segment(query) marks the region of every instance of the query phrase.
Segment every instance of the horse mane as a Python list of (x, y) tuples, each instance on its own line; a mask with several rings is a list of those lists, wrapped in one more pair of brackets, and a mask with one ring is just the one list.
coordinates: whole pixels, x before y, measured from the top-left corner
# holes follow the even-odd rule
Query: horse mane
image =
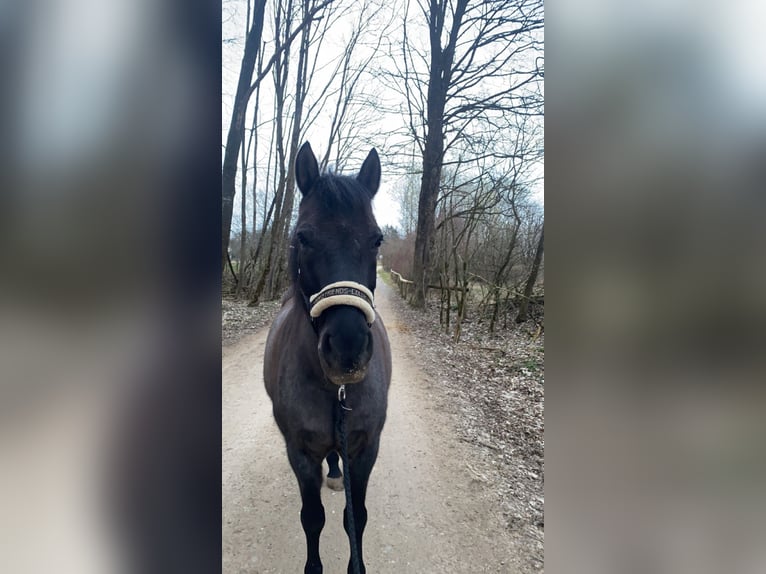
[(294, 296), (296, 291), (295, 288), (295, 283), (292, 283), (285, 292), (282, 297), (280, 303), (280, 307), (282, 307)]

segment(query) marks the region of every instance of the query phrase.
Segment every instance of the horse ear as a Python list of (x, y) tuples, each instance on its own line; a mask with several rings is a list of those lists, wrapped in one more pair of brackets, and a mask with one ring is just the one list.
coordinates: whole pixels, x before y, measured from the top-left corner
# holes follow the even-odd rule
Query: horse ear
[(300, 190), (304, 196), (308, 194), (316, 181), (319, 177), (319, 173), (318, 164), (309, 142), (305, 142), (301, 147), (297, 155), (295, 165), (295, 172), (296, 182)]
[(370, 191), (372, 196), (374, 196), (378, 190), (381, 177), (381, 168), (379, 156), (375, 148), (372, 148), (364, 162), (356, 179), (365, 187)]

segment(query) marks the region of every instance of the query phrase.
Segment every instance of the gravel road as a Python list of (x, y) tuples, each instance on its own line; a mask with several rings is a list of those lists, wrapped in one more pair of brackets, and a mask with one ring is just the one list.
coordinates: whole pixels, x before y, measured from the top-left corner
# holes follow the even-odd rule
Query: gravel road
[[(382, 435), (379, 457), (370, 479), (367, 502), (369, 516), (364, 541), (365, 561), (369, 574), (402, 573), (435, 574), (519, 572), (519, 563), (510, 533), (506, 530), (488, 488), (466, 471), (472, 455), (471, 446), (456, 439), (448, 413), (437, 411), (428, 395), (434, 390), (424, 383), (428, 376), (420, 370), (408, 329), (396, 315), (389, 298), (396, 296), (388, 286), (380, 282), (376, 291), (376, 305), (388, 329), (393, 355), (393, 373), (387, 422)], [(305, 559), (305, 539), (299, 522), (300, 500), (296, 481), (286, 458), (284, 443), (271, 414), (271, 404), (264, 390), (262, 364), (267, 328), (223, 349), (223, 572), (231, 574), (302, 573)], [(326, 574), (345, 574), (349, 551), (347, 539), (342, 527), (343, 493), (322, 489), (327, 521), (319, 544)]]

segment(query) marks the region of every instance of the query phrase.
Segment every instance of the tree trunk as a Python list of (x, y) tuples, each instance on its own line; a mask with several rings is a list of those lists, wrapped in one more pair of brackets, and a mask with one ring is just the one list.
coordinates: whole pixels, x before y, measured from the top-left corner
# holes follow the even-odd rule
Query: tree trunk
[(509, 247), (505, 254), (503, 261), (494, 278), (494, 288), (495, 301), (494, 308), (490, 324), (490, 333), (494, 333), (499, 310), (499, 301), (501, 285), (505, 282), (505, 273), (509, 266), (513, 252), (514, 252), (519, 230), (521, 223), (520, 218), (514, 207), (514, 215), (516, 219), (516, 223), (514, 227)]
[(441, 40), (448, 3), (441, 3), (436, 0), (430, 0), (429, 16), (430, 63), (427, 99), (427, 131), (423, 154), (423, 172), (419, 199), (417, 231), (413, 264), (413, 276), (416, 286), (412, 301), (413, 305), (421, 308), (425, 306), (435, 224), (435, 215), (441, 177), (444, 148), (444, 113), (447, 97), (447, 91), (450, 84), (455, 50), (460, 29), (468, 0), (458, 0), (455, 7), (448, 45), (442, 49)]
[[(244, 272), (244, 266), (246, 249), (247, 231), (246, 191), (247, 185), (247, 147), (242, 144), (241, 149), (241, 203), (240, 224), (241, 228), (240, 235), (239, 258), (239, 276), (236, 282), (236, 286), (235, 297), (239, 297), (242, 289), (245, 275)], [(242, 139), (244, 140), (244, 126)]]
[[(253, 119), (247, 147), (247, 157), (252, 156), (254, 158), (252, 170), (253, 174), (252, 183), (252, 231), (250, 237), (248, 256), (246, 263), (246, 267), (240, 270), (240, 281), (238, 285), (242, 286), (243, 291), (247, 290), (250, 286), (253, 280), (252, 276), (255, 271), (257, 261), (256, 252), (256, 236), (258, 211), (257, 192), (258, 176), (257, 161), (254, 159), (257, 158), (259, 141), (258, 134), (258, 127), (260, 92), (260, 83), (255, 91), (255, 97)], [(263, 50), (260, 50), (257, 67), (258, 73), (262, 70), (263, 64)], [(246, 268), (247, 273), (243, 273)]]
[[(286, 184), (282, 222), (276, 227), (275, 250), (276, 260), (272, 269), (272, 280), (270, 297), (274, 298), (284, 287), (284, 277), (287, 264), (287, 257), (289, 233), (295, 198), (295, 162), (300, 142), (301, 131), (303, 122), (303, 108), (306, 95), (309, 45), (311, 27), (309, 23), (303, 28), (302, 33), (295, 89), (295, 106), (289, 153)], [(304, 0), (303, 5), (304, 9), (303, 18), (308, 20), (309, 8), (308, 0)]]
[(222, 173), (222, 241), (221, 262), (222, 268), (226, 264), (231, 228), (231, 223), (233, 211), (233, 203), (236, 191), (237, 161), (243, 138), (245, 119), (253, 72), (259, 51), (262, 35), (266, 0), (255, 0), (253, 20), (251, 28), (247, 35), (240, 72), (224, 154)]
[[(287, 40), (281, 36), (283, 27), (285, 36), (287, 36), (292, 20), (292, 5), (290, 2), (284, 12), (279, 10), (275, 16), (275, 53), (279, 55), (274, 63), (275, 111), (275, 145), (277, 153), (277, 162), (279, 170), (279, 179), (275, 193), (274, 206), (274, 216), (269, 230), (264, 229), (265, 234), (263, 240), (268, 240), (268, 248), (265, 252), (265, 262), (258, 280), (252, 297), (251, 304), (258, 304), (265, 290), (267, 298), (271, 298), (273, 283), (273, 270), (275, 262), (275, 251), (277, 238), (283, 215), (283, 207), (285, 190), (288, 176), (286, 162), (286, 154), (284, 144), (284, 113), (287, 83), (289, 74), (290, 52), (290, 46), (282, 47), (282, 42)], [(285, 19), (282, 24), (282, 15)]]
[(413, 305), (422, 309), (425, 305), (433, 245), (436, 206), (438, 198), (441, 174), (443, 147), (442, 122), (440, 118), (429, 121), (429, 131), (424, 152), (423, 173), (419, 198), (418, 217), (413, 266), (413, 276), (416, 286), (412, 301)]
[(516, 323), (520, 323), (526, 321), (527, 317), (528, 305), (532, 292), (535, 283), (537, 278), (543, 254), (544, 236), (544, 228), (541, 232), (532, 267), (528, 279), (526, 283), (522, 300), (520, 306), (519, 312), (516, 319)]

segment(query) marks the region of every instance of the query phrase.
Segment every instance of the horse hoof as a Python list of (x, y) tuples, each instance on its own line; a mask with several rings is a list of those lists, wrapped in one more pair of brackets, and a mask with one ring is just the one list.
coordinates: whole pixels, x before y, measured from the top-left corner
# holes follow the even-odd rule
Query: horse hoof
[(329, 488), (336, 491), (344, 491), (343, 477), (341, 476), (339, 477), (326, 477), (326, 483)]

